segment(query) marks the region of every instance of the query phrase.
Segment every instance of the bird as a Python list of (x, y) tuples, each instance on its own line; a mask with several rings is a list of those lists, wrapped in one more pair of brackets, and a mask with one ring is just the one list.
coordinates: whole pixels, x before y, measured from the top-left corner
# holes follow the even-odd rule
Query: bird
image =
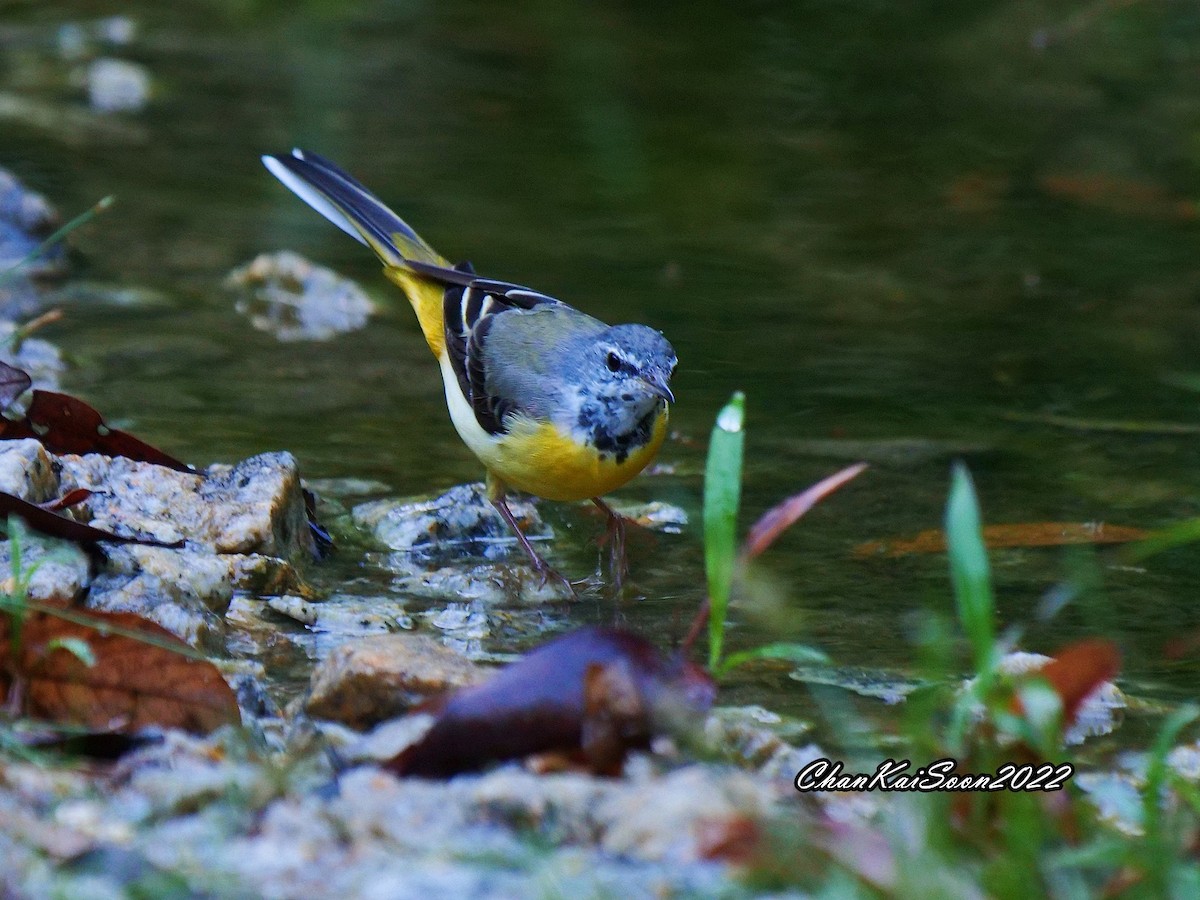
[(350, 174), (316, 153), (295, 148), (291, 153), (261, 156), (267, 169), (301, 199), (343, 231), (371, 249), (383, 264), (385, 276), (407, 295), (425, 339), (439, 365), (452, 425), (486, 470), (486, 496), (514, 534), (542, 580), (557, 576), (574, 595), (572, 583), (554, 571), (532, 546), (506, 503), (511, 489), (554, 501), (591, 501), (606, 515), (612, 577), (619, 589), (627, 569), (624, 520), (602, 497), (630, 481), (656, 457), (667, 433), (670, 405), (676, 401), (669, 385), (677, 366), (677, 354), (661, 332), (644, 324), (609, 325), (553, 297), (519, 284), (477, 276), (470, 263), (451, 264)]

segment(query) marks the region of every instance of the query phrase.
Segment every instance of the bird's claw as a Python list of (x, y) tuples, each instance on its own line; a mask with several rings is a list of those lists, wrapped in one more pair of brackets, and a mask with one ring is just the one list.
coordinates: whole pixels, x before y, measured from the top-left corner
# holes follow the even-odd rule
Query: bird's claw
[(578, 600), (579, 596), (573, 583), (567, 578), (551, 566), (542, 558), (534, 553), (532, 557), (532, 569), (538, 576), (537, 589), (544, 588), (548, 580), (553, 579), (563, 586), (571, 599)]

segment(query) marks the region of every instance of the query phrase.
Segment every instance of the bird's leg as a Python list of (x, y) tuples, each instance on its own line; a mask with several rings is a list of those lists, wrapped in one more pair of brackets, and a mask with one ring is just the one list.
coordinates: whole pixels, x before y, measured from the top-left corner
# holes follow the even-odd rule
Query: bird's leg
[(625, 547), (626, 530), (624, 517), (618, 513), (601, 498), (596, 497), (591, 500), (597, 507), (607, 515), (607, 527), (605, 540), (610, 544), (610, 557), (611, 575), (614, 587), (619, 591), (629, 571), (628, 560)]
[(505, 485), (489, 474), (487, 483), (489, 500), (505, 521), (532, 562), (534, 571), (538, 573), (541, 579), (540, 584), (544, 585), (548, 578), (552, 577), (562, 583), (572, 597), (577, 598), (575, 590), (570, 581), (554, 569), (539, 555), (523, 532), (507, 504), (505, 497)]

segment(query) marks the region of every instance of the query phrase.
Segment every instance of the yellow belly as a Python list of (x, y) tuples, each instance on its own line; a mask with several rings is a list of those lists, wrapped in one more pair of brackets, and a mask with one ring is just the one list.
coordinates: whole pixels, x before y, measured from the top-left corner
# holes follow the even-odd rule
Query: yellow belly
[(447, 354), (443, 352), (440, 359), (446, 398), (452, 421), (461, 438), (492, 475), (508, 487), (551, 500), (570, 501), (600, 497), (623, 485), (639, 473), (657, 454), (666, 435), (669, 411), (665, 406), (655, 422), (648, 443), (633, 450), (619, 464), (612, 453), (601, 454), (593, 447), (580, 444), (552, 424), (518, 418), (506, 434), (489, 435), (479, 424), (459, 387)]
[(644, 446), (635, 449), (620, 463), (612, 453), (601, 454), (593, 447), (579, 444), (551, 424), (517, 420), (510, 432), (497, 441), (483, 462), (492, 473), (510, 487), (551, 500), (570, 501), (602, 496), (623, 485), (639, 473), (657, 455), (666, 434), (669, 412), (664, 408), (654, 425), (650, 439)]

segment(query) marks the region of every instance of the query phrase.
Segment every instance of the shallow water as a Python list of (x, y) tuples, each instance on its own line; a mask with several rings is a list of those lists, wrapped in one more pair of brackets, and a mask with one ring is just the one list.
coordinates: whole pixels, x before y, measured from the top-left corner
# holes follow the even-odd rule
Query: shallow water
[[(749, 395), (745, 518), (860, 456), (874, 467), (781, 540), (759, 566), (771, 612), (738, 609), (729, 639), (735, 648), (778, 637), (807, 640), (852, 665), (905, 669), (914, 659), (909, 636), (927, 609), (951, 610), (945, 556), (859, 560), (854, 546), (938, 526), (953, 457), (968, 459), (989, 522), (1094, 521), (1153, 528), (1198, 514), (1197, 434), (1062, 427), (1045, 417), (1194, 425), (1197, 395), (1197, 141), (1200, 99), (1194, 88), (1200, 18), (1190, 7), (1116, 3), (730, 4), (723, 7), (529, 4), (497, 16), (490, 3), (429, 4), (121, 3), (140, 31), (123, 55), (149, 67), (156, 89), (148, 110), (81, 133), (5, 120), (0, 131), (0, 161), (70, 213), (112, 192), (119, 205), (75, 238), (82, 278), (151, 294), (152, 304), (66, 300), (67, 319), (48, 333), (73, 359), (66, 386), (147, 439), (201, 465), (283, 447), (296, 453), (307, 478), (373, 478), (400, 495), (437, 491), (480, 474), (448, 423), (436, 369), (402, 300), (363, 330), (324, 343), (280, 344), (236, 313), (223, 276), (261, 251), (291, 248), (356, 279), (382, 304), (397, 298), (369, 256), (280, 187), (259, 165), (259, 153), (306, 145), (347, 166), (451, 258), (470, 258), (482, 274), (530, 284), (609, 321), (641, 321), (663, 329), (679, 353), (673, 439), (661, 457), (677, 474), (639, 478), (620, 496), (676, 502), (698, 520), (703, 445), (715, 413), (734, 388)], [(1187, 548), (1131, 569), (1101, 551), (1102, 596), (1028, 632), (1026, 647), (1045, 651), (1080, 633), (1109, 633), (1123, 642), (1126, 677), (1143, 693), (1173, 698), (1191, 690), (1190, 665), (1163, 660), (1163, 643), (1200, 625), (1191, 601), (1200, 566)], [(552, 620), (621, 618), (660, 636), (681, 635), (704, 591), (697, 527), (633, 541), (634, 582), (646, 599), (619, 607), (594, 598)], [(93, 3), (12, 4), (0, 15), (0, 91), (79, 105), (51, 49), (59, 24), (95, 15)], [(999, 550), (993, 557), (1003, 624), (1028, 621), (1040, 595), (1068, 570), (1061, 550)], [(552, 510), (563, 565), (576, 575), (595, 568), (598, 521), (584, 512)], [(805, 689), (776, 672), (735, 676), (731, 697), (803, 709)], [(351, 547), (313, 579), (330, 584), (361, 569)]]

